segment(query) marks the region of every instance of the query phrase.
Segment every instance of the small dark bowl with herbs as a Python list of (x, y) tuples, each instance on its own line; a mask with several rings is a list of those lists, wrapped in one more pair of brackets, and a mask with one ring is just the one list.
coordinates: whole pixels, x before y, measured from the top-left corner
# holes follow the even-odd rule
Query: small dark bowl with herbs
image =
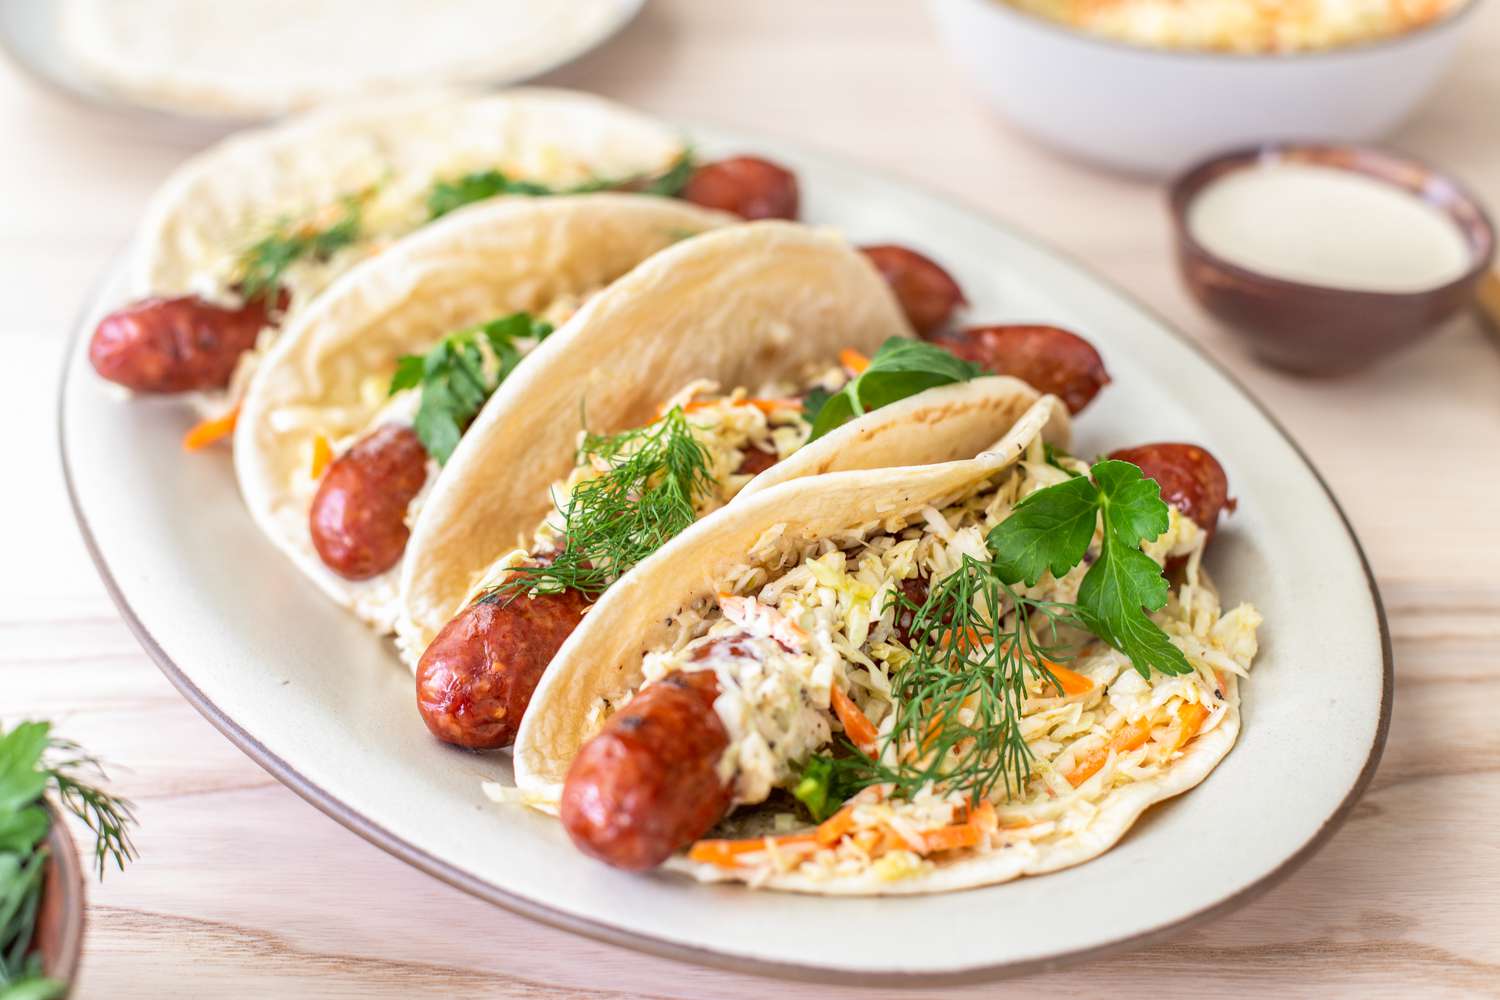
[(51, 736), (49, 723), (31, 722), (0, 730), (0, 995), (7, 1000), (55, 1000), (68, 995), (81, 957), (85, 906), (83, 867), (63, 817), (66, 812), (79, 818), (94, 835), (94, 864), (101, 878), (109, 861), (120, 868), (135, 855), (129, 832), (135, 821), (130, 804), (91, 784), (104, 776), (98, 761), (72, 742)]

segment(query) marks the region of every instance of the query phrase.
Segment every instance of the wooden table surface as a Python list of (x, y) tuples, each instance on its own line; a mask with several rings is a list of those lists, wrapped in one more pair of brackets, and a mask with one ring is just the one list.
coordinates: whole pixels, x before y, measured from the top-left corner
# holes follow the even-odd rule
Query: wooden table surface
[[(1051, 156), (991, 117), (943, 58), (919, 5), (896, 2), (655, 2), (610, 46), (547, 80), (603, 93), (656, 113), (799, 139), (958, 197), (1063, 248), (1158, 309), (1235, 371), (1285, 423), (1326, 477), (1352, 519), (1380, 579), (1395, 644), (1397, 697), (1389, 744), (1373, 785), (1342, 831), (1300, 871), (1237, 913), (1164, 944), (1067, 970), (957, 992), (1037, 996), (1289, 995), (1442, 996), (1500, 992), (1500, 669), (1500, 346), (1470, 320), (1367, 374), (1332, 382), (1301, 380), (1261, 369), (1189, 302), (1169, 265), (1168, 227), (1159, 185), (1098, 173)], [(150, 190), (194, 147), (48, 96), (0, 65), (0, 275), (0, 407), (10, 471), (0, 492), (0, 522), (11, 527), (0, 569), (0, 718), (45, 717), (116, 765), (117, 788), (139, 803), (141, 861), (92, 887), (79, 997), (254, 996), (411, 997), (426, 993), (528, 997), (846, 996), (842, 988), (785, 984), (657, 960), (535, 924), (440, 884), (356, 837), (263, 773), (181, 699), (138, 647), (95, 577), (68, 512), (56, 456), (55, 393), (63, 337), (91, 282), (126, 238)], [(1421, 114), (1389, 142), (1453, 170), (1500, 207), (1500, 3), (1478, 12), (1458, 61)]]

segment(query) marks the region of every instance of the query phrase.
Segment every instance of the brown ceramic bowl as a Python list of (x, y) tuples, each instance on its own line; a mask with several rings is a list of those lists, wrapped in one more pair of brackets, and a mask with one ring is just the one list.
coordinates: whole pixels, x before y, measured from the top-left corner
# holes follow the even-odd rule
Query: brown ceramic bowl
[[(1194, 166), (1172, 183), (1169, 193), (1180, 271), (1189, 290), (1202, 305), (1248, 341), (1254, 354), (1271, 365), (1308, 374), (1337, 374), (1357, 370), (1431, 334), (1474, 301), (1478, 283), (1494, 256), (1495, 232), (1480, 202), (1456, 181), (1416, 161), (1366, 147), (1305, 144), (1278, 144), (1244, 148), (1219, 155)], [(1449, 216), (1461, 230), (1470, 248), (1471, 266), (1464, 275), (1446, 284), (1417, 292), (1379, 292), (1347, 290), (1272, 277), (1226, 261), (1204, 248), (1190, 233), (1186, 217), (1193, 201), (1210, 183), (1232, 172), (1275, 161), (1295, 161), (1353, 171), (1406, 190)]]
[(84, 926), (85, 896), (82, 866), (65, 822), (58, 809), (49, 802), (47, 806), (52, 822), (47, 844), (49, 855), (46, 866), (42, 899), (32, 945), (42, 956), (44, 975), (71, 985), (75, 978), (81, 955)]

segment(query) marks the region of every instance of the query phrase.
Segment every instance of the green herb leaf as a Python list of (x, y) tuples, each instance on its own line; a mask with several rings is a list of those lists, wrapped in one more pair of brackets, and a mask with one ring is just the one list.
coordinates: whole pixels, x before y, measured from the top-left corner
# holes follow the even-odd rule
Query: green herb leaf
[(810, 442), (847, 422), (866, 413), (933, 387), (971, 380), (985, 374), (984, 369), (930, 343), (909, 338), (893, 337), (885, 342), (871, 360), (868, 368), (823, 403), (814, 419)]
[(802, 416), (810, 423), (816, 420), (818, 414), (834, 393), (821, 386), (814, 386), (803, 396)]
[(237, 283), (240, 293), (248, 300), (261, 298), (274, 299), (287, 269), (296, 262), (305, 258), (326, 262), (339, 250), (357, 241), (361, 236), (362, 196), (350, 196), (343, 200), (344, 214), (328, 227), (320, 229), (283, 222), (277, 225), (273, 232), (247, 249), (239, 261)]
[(990, 532), (988, 542), (993, 555), (995, 571), (1008, 585), (1022, 582), (1033, 587), (1049, 569), (1055, 577), (1061, 577), (1084, 558), (1096, 529), (1100, 494), (1086, 477), (1077, 477), (1030, 494), (1018, 503), (1011, 514)]
[(1130, 657), (1133, 665), (1144, 677), (1154, 668), (1166, 674), (1183, 674), (1192, 669), (1183, 655), (1147, 614), (1164, 606), (1169, 588), (1160, 566), (1140, 549), (1142, 542), (1158, 537), (1170, 526), (1170, 512), (1155, 481), (1145, 478), (1137, 465), (1108, 459), (1097, 463), (1090, 469), (1093, 482), (1081, 476), (1037, 491), (1022, 500), (1008, 518), (991, 531), (987, 539), (996, 573), (1007, 583), (1036, 584), (1046, 570), (1059, 578), (1084, 559), (1100, 516), (1104, 527), (1100, 556), (1085, 575), (1079, 589), (1077, 617), (1090, 632)]
[(588, 593), (600, 593), (622, 575), (697, 520), (696, 501), (717, 487), (711, 471), (712, 456), (696, 436), (681, 407), (674, 407), (651, 425), (610, 436), (587, 435), (579, 449), (578, 463), (601, 462), (610, 466), (603, 474), (578, 484), (561, 510), (566, 546), (548, 566), (524, 567), (484, 598), (490, 601), (524, 592), (557, 592), (572, 588)]
[(513, 371), (523, 356), (520, 341), (540, 342), (553, 332), (553, 326), (526, 313), (515, 313), (451, 334), (424, 355), (408, 355), (399, 359), (388, 393), (418, 388), (422, 396), (412, 427), (428, 453), (441, 464), (445, 464), (457, 446), (464, 430), (505, 378)]
[(0, 994), (7, 998), (36, 998), (42, 1000), (60, 995), (65, 985), (45, 978), (32, 946), (43, 886), (50, 819), (40, 799), (50, 785), (63, 808), (79, 817), (94, 832), (98, 871), (102, 878), (105, 857), (113, 857), (121, 866), (135, 854), (127, 829), (135, 821), (129, 803), (94, 787), (79, 776), (88, 770), (103, 776), (97, 761), (70, 742), (51, 737), (47, 722), (20, 723), (7, 732), (0, 729)]
[(692, 149), (686, 149), (664, 173), (643, 182), (640, 189), (642, 193), (651, 194), (666, 197), (679, 197), (696, 169), (695, 157)]
[(514, 179), (502, 171), (494, 169), (471, 172), (455, 179), (437, 181), (426, 196), (429, 219), (436, 219), (467, 205), (501, 195), (542, 196), (580, 194), (606, 190), (633, 191), (667, 197), (678, 197), (696, 168), (690, 149), (677, 158), (666, 171), (653, 177), (639, 175), (620, 178), (593, 178), (570, 186), (554, 187), (532, 181)]
[(471, 172), (451, 181), (437, 181), (429, 192), (427, 199), (428, 219), (436, 219), (469, 204), (504, 194), (535, 196), (551, 195), (560, 192), (538, 183), (513, 179), (498, 169)]

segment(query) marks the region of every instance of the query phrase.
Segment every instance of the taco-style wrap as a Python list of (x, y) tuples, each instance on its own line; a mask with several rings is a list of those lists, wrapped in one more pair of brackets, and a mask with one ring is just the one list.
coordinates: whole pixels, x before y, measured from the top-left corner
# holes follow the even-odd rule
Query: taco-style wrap
[(547, 341), (493, 399), (457, 452), (417, 521), (404, 570), (399, 645), (417, 672), (417, 701), (423, 720), (438, 738), (473, 749), (497, 749), (511, 744), (537, 679), (595, 597), (668, 539), (739, 495), (797, 477), (837, 470), (939, 462), (972, 455), (999, 436), (1037, 397), (1037, 391), (1014, 377), (995, 376), (941, 346), (915, 338), (871, 257), (829, 234), (786, 223), (761, 222), (707, 234), (661, 253), (591, 301), (567, 328)]
[(532, 349), (566, 322), (583, 301), (642, 261), (674, 242), (732, 221), (732, 217), (676, 201), (638, 195), (599, 193), (543, 199), (502, 199), (444, 219), (351, 271), (292, 320), (245, 393), (236, 433), (235, 461), (244, 501), (259, 526), (328, 594), (383, 631), (394, 625), (398, 575), (410, 528), (431, 482), (491, 393), (527, 361)]
[(1078, 864), (1110, 848), (1149, 805), (1197, 785), (1229, 751), (1239, 730), (1239, 686), (1256, 654), (1260, 616), (1250, 604), (1224, 609), (1200, 562), (1221, 511), (1230, 505), (1223, 470), (1206, 450), (1185, 444), (1148, 444), (1091, 465), (1066, 455), (1067, 423), (1056, 398), (1044, 397), (1002, 440), (976, 458), (932, 466), (836, 473), (782, 484), (741, 500), (678, 536), (597, 601), (541, 681), (516, 743), (516, 789), (491, 789), (498, 796), (557, 813), (577, 848), (607, 863), (633, 871), (667, 865), (698, 877), (816, 893), (916, 893), (971, 887)]
[(102, 378), (140, 393), (206, 393), (192, 398), (203, 410), (221, 414), (238, 396), (257, 355), (284, 324), (343, 272), (420, 227), (467, 204), (499, 195), (527, 197), (615, 189), (669, 196), (751, 217), (795, 217), (798, 209), (796, 178), (776, 165), (750, 156), (696, 164), (675, 129), (596, 96), (543, 88), (479, 95), (451, 92), (367, 101), (313, 112), (276, 127), (231, 138), (189, 161), (170, 179), (152, 203), (133, 258), (128, 303), (100, 321), (90, 345), (90, 360)]

